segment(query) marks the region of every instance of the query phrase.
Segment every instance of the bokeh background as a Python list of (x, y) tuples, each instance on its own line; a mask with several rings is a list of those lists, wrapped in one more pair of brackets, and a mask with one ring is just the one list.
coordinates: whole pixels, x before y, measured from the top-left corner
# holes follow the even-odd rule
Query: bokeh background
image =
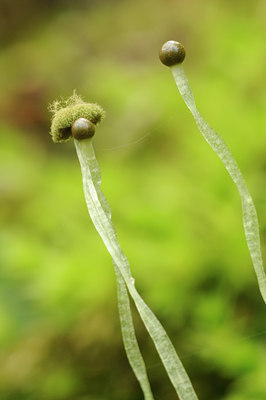
[[(202, 138), (178, 93), (169, 70), (158, 61), (159, 47), (168, 39), (181, 41), (186, 46), (187, 56), (184, 64), (199, 108), (210, 124), (222, 134), (239, 163), (256, 204), (260, 222), (263, 255), (266, 260), (265, 154), (266, 60), (266, 4), (264, 0), (219, 1), (173, 0), (88, 0), (68, 1), (0, 0), (0, 220), (0, 400), (141, 400), (142, 394), (128, 364), (122, 345), (116, 299), (116, 285), (111, 260), (89, 218), (84, 201), (80, 170), (72, 141), (57, 146), (51, 142), (47, 105), (56, 98), (71, 95), (74, 88), (89, 102), (99, 102), (107, 112), (106, 118), (97, 130), (94, 142), (103, 177), (103, 189), (112, 207), (113, 218), (121, 244), (130, 261), (138, 289), (166, 328), (201, 400), (266, 400), (266, 330), (265, 307), (260, 295), (243, 232), (240, 199), (233, 184), (221, 163)], [(171, 400), (176, 396), (142, 324), (134, 311), (137, 332), (156, 399)]]

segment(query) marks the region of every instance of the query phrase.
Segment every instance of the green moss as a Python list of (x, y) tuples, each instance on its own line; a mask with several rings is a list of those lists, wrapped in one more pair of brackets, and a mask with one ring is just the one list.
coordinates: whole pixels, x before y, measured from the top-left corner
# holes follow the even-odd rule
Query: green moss
[(50, 133), (54, 142), (60, 142), (68, 140), (72, 136), (71, 131), (71, 126), (77, 119), (81, 118), (85, 118), (91, 121), (95, 125), (101, 121), (104, 118), (105, 114), (104, 110), (99, 105), (91, 103), (87, 103), (83, 101), (81, 97), (74, 92), (73, 95), (66, 99), (57, 100), (50, 105), (49, 109), (53, 114)]

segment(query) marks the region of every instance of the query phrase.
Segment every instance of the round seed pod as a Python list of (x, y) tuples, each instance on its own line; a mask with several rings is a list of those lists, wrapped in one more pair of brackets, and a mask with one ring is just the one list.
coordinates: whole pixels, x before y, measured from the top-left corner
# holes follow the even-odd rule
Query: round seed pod
[(159, 55), (161, 62), (165, 65), (170, 67), (183, 62), (183, 61), (185, 57), (185, 50), (184, 46), (180, 43), (175, 41), (166, 41), (168, 42), (164, 43), (160, 50)]
[(74, 138), (78, 140), (81, 140), (90, 138), (94, 136), (95, 132), (95, 127), (93, 123), (87, 119), (83, 118), (80, 118), (75, 121), (74, 122), (71, 127), (71, 132)]

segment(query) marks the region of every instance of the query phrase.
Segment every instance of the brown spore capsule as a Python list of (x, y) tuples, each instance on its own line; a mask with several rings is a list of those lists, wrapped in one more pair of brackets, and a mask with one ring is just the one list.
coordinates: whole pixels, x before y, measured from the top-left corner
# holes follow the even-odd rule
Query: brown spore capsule
[(93, 123), (87, 119), (83, 118), (80, 118), (75, 121), (74, 122), (71, 127), (71, 132), (74, 138), (78, 140), (81, 140), (90, 138), (94, 136), (95, 132), (95, 127)]
[(162, 63), (167, 66), (171, 67), (177, 64), (178, 64), (182, 63), (185, 57), (185, 50), (184, 46), (180, 43), (176, 41), (166, 41), (168, 42), (164, 43), (160, 50), (159, 55), (159, 57)]

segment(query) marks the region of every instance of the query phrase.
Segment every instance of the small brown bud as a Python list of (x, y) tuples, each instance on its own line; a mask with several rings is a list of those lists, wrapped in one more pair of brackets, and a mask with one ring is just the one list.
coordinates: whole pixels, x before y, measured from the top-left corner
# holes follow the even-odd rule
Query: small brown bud
[(183, 62), (183, 61), (185, 57), (185, 50), (184, 46), (180, 43), (175, 41), (166, 41), (168, 42), (164, 43), (160, 50), (159, 55), (161, 62), (165, 65), (170, 67)]
[(87, 119), (83, 118), (78, 118), (72, 125), (71, 130), (72, 134), (75, 139), (80, 140), (87, 139), (93, 137), (95, 133), (95, 127), (93, 123)]

